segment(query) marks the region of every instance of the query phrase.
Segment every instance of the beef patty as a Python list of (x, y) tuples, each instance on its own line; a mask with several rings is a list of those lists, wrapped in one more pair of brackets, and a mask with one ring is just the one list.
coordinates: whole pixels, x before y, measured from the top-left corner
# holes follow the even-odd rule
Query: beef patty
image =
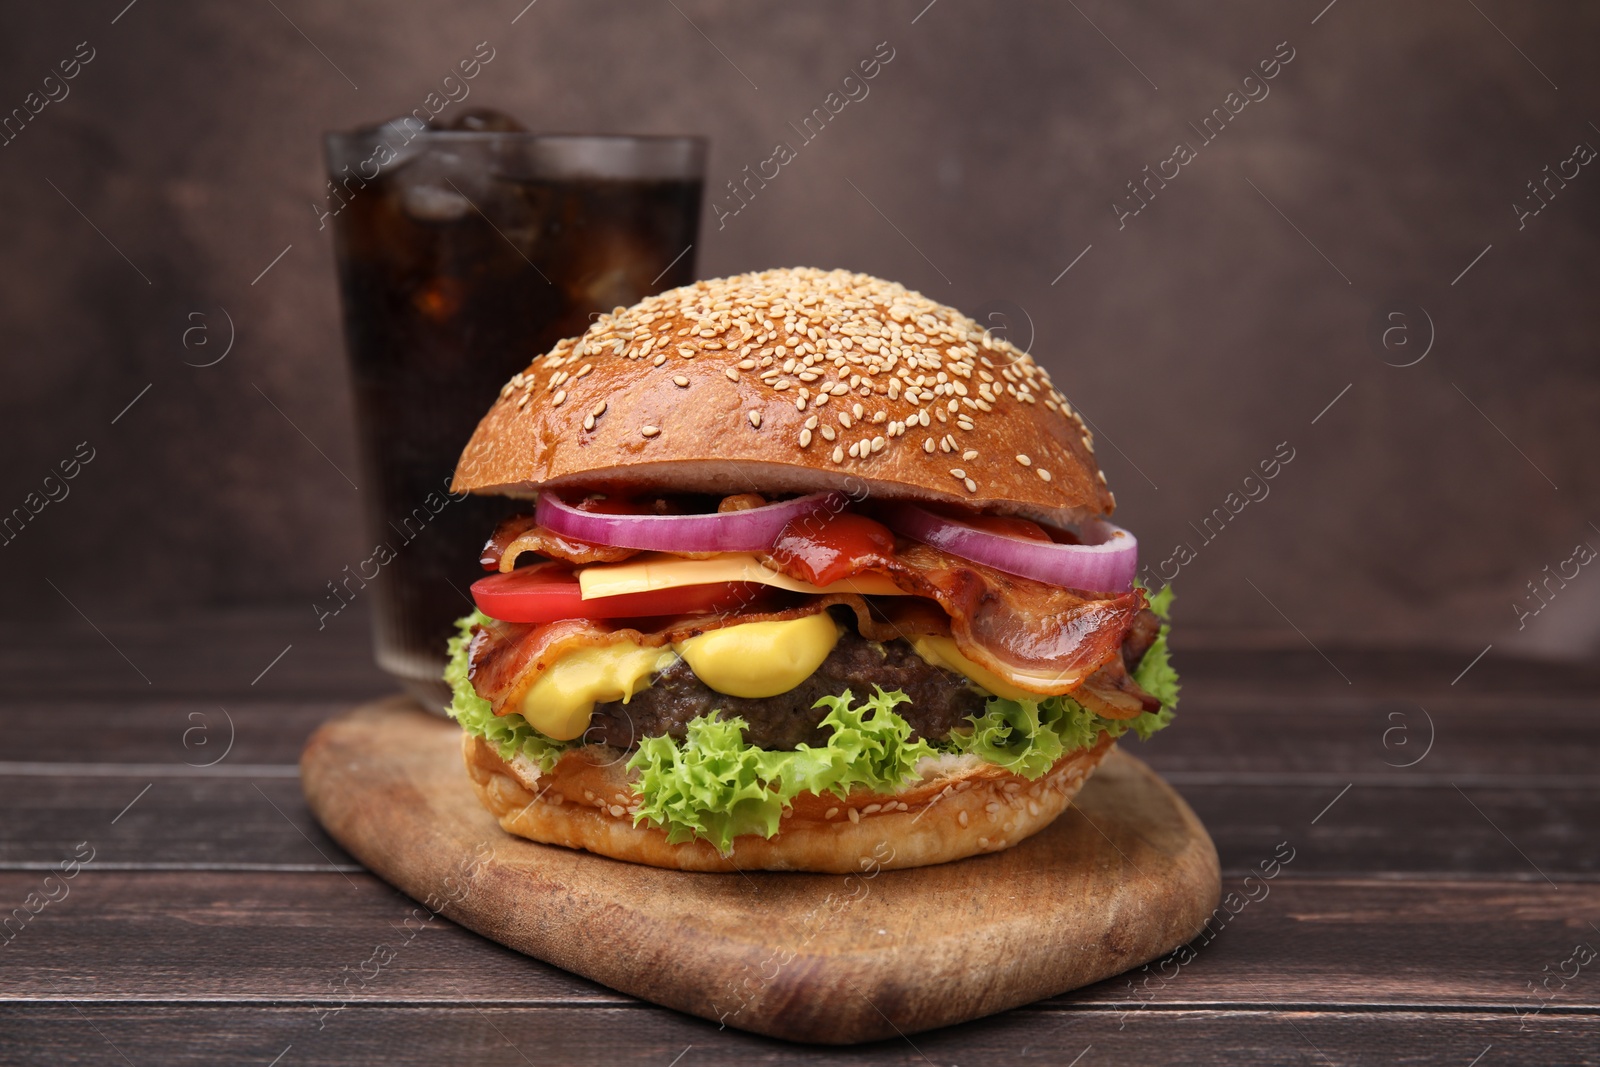
[(715, 709), (725, 718), (740, 717), (748, 724), (744, 741), (768, 750), (791, 750), (803, 742), (816, 747), (825, 744), (832, 730), (819, 727), (829, 708), (812, 706), (821, 698), (850, 690), (857, 701), (872, 694), (874, 687), (903, 691), (911, 700), (894, 708), (914, 728), (913, 736), (935, 741), (945, 740), (953, 727), (982, 712), (987, 699), (961, 675), (925, 662), (904, 639), (883, 643), (867, 640), (845, 625), (834, 649), (813, 674), (793, 690), (768, 698), (741, 698), (718, 693), (702, 683), (682, 658), (657, 676), (650, 687), (634, 695), (627, 704), (618, 701), (597, 703), (583, 741), (633, 749), (641, 738), (662, 735), (683, 738), (688, 722)]

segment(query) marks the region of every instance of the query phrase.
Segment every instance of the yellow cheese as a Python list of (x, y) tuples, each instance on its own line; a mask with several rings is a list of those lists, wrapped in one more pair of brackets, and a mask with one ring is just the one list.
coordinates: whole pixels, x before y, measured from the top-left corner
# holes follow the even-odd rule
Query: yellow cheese
[(595, 703), (619, 700), (627, 702), (636, 691), (649, 685), (654, 676), (677, 660), (677, 654), (666, 648), (647, 648), (631, 641), (611, 645), (578, 649), (565, 655), (546, 668), (524, 697), (520, 711), (530, 725), (547, 737), (564, 741), (580, 737), (586, 731)]
[(995, 695), (1009, 699), (1039, 701), (1045, 694), (1021, 689), (964, 656), (952, 638), (939, 636), (917, 636), (910, 639), (914, 649), (923, 659), (931, 664), (960, 673), (980, 687)]
[(663, 553), (654, 553), (614, 564), (585, 566), (577, 572), (583, 600), (684, 586), (728, 582), (752, 582), (801, 593), (816, 594), (851, 592), (866, 595), (904, 595), (889, 579), (879, 574), (864, 574), (821, 587), (789, 577), (765, 565), (752, 553), (727, 553), (705, 559), (688, 559)]
[(624, 703), (682, 656), (702, 682), (715, 691), (733, 696), (765, 698), (793, 689), (814, 673), (838, 641), (838, 626), (825, 611), (799, 619), (750, 623), (710, 631), (668, 647), (646, 647), (626, 641), (604, 646), (582, 648), (562, 656), (546, 668), (524, 696), (520, 710), (527, 722), (545, 736), (562, 741), (578, 738), (586, 731), (596, 703), (620, 700)]
[(759, 698), (774, 696), (795, 688), (816, 671), (838, 641), (838, 626), (825, 611), (795, 620), (758, 622), (717, 629), (683, 641), (675, 646), (700, 680), (715, 691), (736, 697)]

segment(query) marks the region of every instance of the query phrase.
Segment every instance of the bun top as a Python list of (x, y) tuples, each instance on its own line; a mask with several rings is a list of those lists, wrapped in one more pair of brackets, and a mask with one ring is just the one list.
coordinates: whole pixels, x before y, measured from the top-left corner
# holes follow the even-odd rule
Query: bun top
[(1091, 433), (1028, 353), (989, 335), (969, 317), (894, 283), (857, 273), (800, 268), (774, 270), (694, 283), (601, 315), (583, 336), (562, 341), (505, 385), (463, 452), (456, 469), (453, 490), (529, 497), (541, 488), (660, 489), (728, 495), (842, 489), (881, 498), (919, 499), (1066, 524), (1111, 511), (1115, 501), (1095, 460)]

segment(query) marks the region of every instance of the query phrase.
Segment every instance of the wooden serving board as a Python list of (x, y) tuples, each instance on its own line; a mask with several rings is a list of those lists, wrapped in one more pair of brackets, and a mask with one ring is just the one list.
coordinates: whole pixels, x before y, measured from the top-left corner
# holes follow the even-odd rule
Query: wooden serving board
[(418, 901), (491, 939), (626, 993), (731, 1026), (796, 1041), (849, 1043), (907, 1034), (980, 1017), (1103, 979), (1163, 955), (1195, 935), (1219, 898), (1219, 867), (1214, 845), (1188, 806), (1141, 761), (1115, 750), (1109, 755), (1068, 810), (1050, 827), (1009, 850), (933, 867), (852, 875), (753, 872), (728, 874), (685, 873), (626, 863), (510, 836), (479, 803), (461, 759), (459, 728), (399, 696), (358, 708), (320, 727), (301, 757), (302, 782), (311, 808), (328, 832), (368, 868)]

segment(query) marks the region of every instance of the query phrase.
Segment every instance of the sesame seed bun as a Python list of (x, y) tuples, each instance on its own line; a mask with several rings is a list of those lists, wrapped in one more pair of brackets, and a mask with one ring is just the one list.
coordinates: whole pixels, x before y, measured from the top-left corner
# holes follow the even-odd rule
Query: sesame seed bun
[(542, 843), (582, 849), (620, 860), (687, 871), (776, 870), (855, 873), (874, 865), (888, 869), (924, 866), (1005, 849), (1043, 829), (1059, 816), (1116, 743), (1105, 734), (1091, 747), (1063, 755), (1045, 775), (1031, 781), (972, 756), (946, 756), (923, 761), (921, 778), (890, 797), (857, 789), (844, 798), (806, 793), (797, 796), (774, 837), (737, 836), (727, 857), (701, 839), (671, 845), (664, 830), (635, 823), (631, 809), (639, 803), (625, 766), (626, 754), (602, 745), (569, 750), (548, 774), (523, 757), (508, 763), (483, 738), (463, 734), (463, 755), (481, 802), (508, 832)]
[(1094, 457), (1092, 435), (1031, 356), (986, 333), (973, 319), (899, 285), (847, 271), (784, 269), (698, 282), (601, 315), (583, 337), (565, 340), (508, 383), (462, 453), (452, 489), (529, 498), (541, 488), (621, 486), (719, 494), (845, 489), (877, 497), (939, 501), (1064, 524), (1111, 512), (1115, 503)]

